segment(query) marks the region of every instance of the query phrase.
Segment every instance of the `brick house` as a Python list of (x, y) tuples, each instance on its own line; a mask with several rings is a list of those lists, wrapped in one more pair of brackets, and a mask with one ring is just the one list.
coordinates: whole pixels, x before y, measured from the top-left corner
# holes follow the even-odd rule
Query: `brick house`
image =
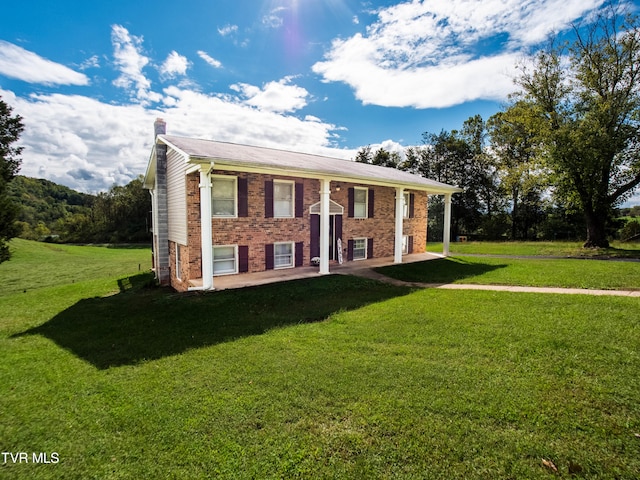
[[(353, 261), (379, 257), (393, 257), (396, 263), (401, 263), (403, 254), (424, 252), (426, 247), (427, 219), (427, 198), (430, 194), (445, 195), (445, 240), (448, 236), (451, 195), (461, 189), (398, 170), (309, 154), (167, 135), (165, 123), (159, 118), (155, 124), (156, 138), (143, 183), (152, 195), (153, 265), (158, 281), (179, 291), (214, 289), (216, 276), (305, 266), (319, 264), (319, 274), (328, 274), (332, 262)], [(443, 250), (448, 254), (448, 240)]]

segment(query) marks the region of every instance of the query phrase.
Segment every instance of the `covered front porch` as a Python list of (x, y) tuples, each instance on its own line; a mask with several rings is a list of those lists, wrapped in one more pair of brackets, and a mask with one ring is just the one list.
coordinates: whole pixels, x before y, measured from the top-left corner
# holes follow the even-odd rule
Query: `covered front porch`
[[(235, 289), (292, 280), (317, 277), (319, 270), (319, 266), (306, 266), (302, 267), (266, 271), (236, 275), (216, 276), (214, 282), (215, 290)], [(343, 263), (331, 262), (331, 273), (344, 275), (357, 274), (362, 275), (363, 271), (371, 271), (375, 268), (394, 264), (396, 259), (392, 256)], [(442, 258), (442, 254), (428, 253), (410, 254), (403, 256), (402, 263), (412, 263)], [(200, 290), (202, 286), (202, 278), (190, 281), (193, 290)]]

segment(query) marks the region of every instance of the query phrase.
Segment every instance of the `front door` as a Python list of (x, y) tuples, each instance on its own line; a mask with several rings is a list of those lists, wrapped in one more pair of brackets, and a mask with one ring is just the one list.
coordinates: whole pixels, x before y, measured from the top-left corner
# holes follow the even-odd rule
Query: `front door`
[[(329, 259), (334, 260), (338, 259), (337, 244), (338, 244), (337, 240), (342, 237), (342, 215), (330, 215), (329, 222)], [(320, 256), (320, 215), (312, 214), (310, 217), (310, 254), (311, 258), (318, 257)]]

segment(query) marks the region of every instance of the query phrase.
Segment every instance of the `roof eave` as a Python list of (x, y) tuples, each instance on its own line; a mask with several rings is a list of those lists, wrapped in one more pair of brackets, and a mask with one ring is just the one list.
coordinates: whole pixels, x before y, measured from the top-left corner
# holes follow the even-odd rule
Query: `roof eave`
[(151, 153), (147, 166), (144, 177), (143, 182), (143, 188), (149, 190), (153, 189), (155, 185), (156, 167), (156, 147), (154, 143)]
[(434, 194), (440, 194), (457, 193), (463, 191), (460, 188), (451, 186), (442, 185), (426, 185), (422, 183), (392, 180), (376, 179), (371, 177), (360, 175), (352, 175), (327, 171), (320, 171), (315, 169), (295, 168), (281, 168), (243, 161), (244, 162), (235, 162), (231, 160), (213, 157), (193, 156), (188, 156), (188, 163), (193, 164), (209, 164), (213, 163), (213, 170), (232, 170), (240, 172), (261, 173), (266, 173), (279, 175), (292, 176), (292, 173), (300, 177), (316, 179), (329, 179), (335, 181), (340, 181), (390, 187), (396, 187), (400, 186), (409, 188)]

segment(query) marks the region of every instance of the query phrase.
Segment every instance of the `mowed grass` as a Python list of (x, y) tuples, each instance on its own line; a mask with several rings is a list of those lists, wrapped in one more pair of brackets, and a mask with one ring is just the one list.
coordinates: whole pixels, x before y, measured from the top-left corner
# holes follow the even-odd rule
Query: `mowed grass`
[(415, 290), (348, 276), (331, 276), (232, 291), (185, 295), (148, 287), (148, 274), (109, 280), (100, 279), (40, 289), (46, 299), (36, 309), (38, 290), (0, 297), (0, 446), (6, 452), (57, 452), (60, 462), (48, 465), (0, 463), (0, 478), (93, 478), (106, 479), (163, 478), (295, 478), (546, 479), (555, 476), (542, 459), (554, 462), (561, 478), (601, 478), (636, 479), (640, 474), (640, 324), (638, 299), (504, 293)]
[(42, 289), (46, 287), (77, 283), (100, 278), (112, 278), (137, 272), (148, 271), (151, 267), (151, 252), (148, 246), (109, 247), (97, 246), (78, 246), (37, 242), (20, 239), (13, 239), (10, 244), (12, 255), (11, 261), (0, 263), (0, 297), (19, 292)]
[[(550, 256), (584, 258), (596, 258), (600, 257), (613, 258), (640, 258), (640, 243), (636, 242), (628, 243), (613, 241), (610, 248), (592, 249), (586, 249), (582, 247), (583, 242), (554, 241), (496, 242), (468, 241), (470, 242), (451, 242), (450, 247), (450, 254), (461, 254), (503, 255), (518, 256)], [(428, 251), (436, 253), (442, 253), (442, 243), (430, 243), (426, 246)]]
[(537, 259), (523, 258), (455, 256), (441, 259), (377, 268), (378, 272), (390, 277), (410, 282), (427, 283), (449, 283), (551, 287), (618, 290), (622, 289), (635, 290), (640, 289), (640, 262), (585, 259), (553, 259), (543, 258)]

